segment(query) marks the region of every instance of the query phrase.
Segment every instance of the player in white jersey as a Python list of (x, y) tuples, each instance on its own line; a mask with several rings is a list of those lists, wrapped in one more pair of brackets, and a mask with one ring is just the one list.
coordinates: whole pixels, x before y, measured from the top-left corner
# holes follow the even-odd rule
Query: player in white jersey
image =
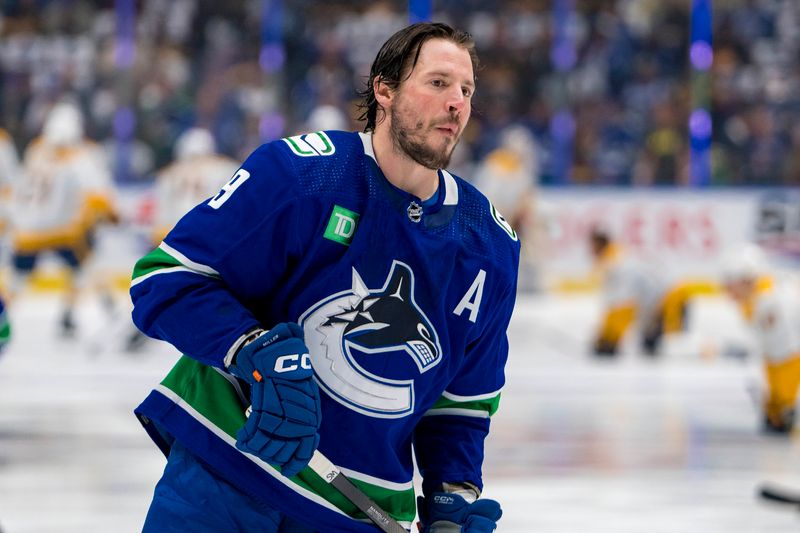
[(11, 186), (20, 177), (20, 164), (16, 148), (12, 139), (8, 132), (0, 128), (0, 231), (4, 232), (8, 224), (8, 220), (10, 204)]
[(495, 208), (504, 215), (506, 219), (519, 235), (522, 248), (520, 262), (520, 290), (531, 290), (540, 287), (539, 272), (541, 259), (540, 255), (545, 237), (546, 220), (538, 209), (536, 194), (536, 186), (540, 169), (537, 144), (532, 134), (523, 126), (512, 126), (505, 129), (500, 136), (499, 146), (488, 154), (479, 164), (475, 173), (475, 186), (490, 199)]
[(213, 136), (208, 130), (201, 128), (190, 128), (179, 137), (174, 148), (174, 161), (159, 171), (156, 178), (156, 213), (153, 242), (156, 246), (181, 217), (204, 200), (214, 196), (233, 175), (239, 167), (238, 163), (232, 159), (216, 153), (216, 146)]
[[(156, 247), (183, 215), (205, 200), (216, 195), (220, 189), (233, 175), (240, 165), (234, 160), (216, 152), (216, 144), (212, 134), (206, 128), (194, 127), (182, 133), (178, 138), (173, 149), (173, 161), (157, 172), (155, 190), (155, 214), (151, 236), (152, 246)], [(137, 352), (144, 344), (148, 338), (131, 324), (131, 331), (126, 334), (125, 352)]]
[(75, 328), (73, 309), (80, 283), (77, 274), (92, 248), (94, 229), (102, 221), (116, 221), (110, 167), (100, 146), (84, 138), (82, 114), (74, 104), (63, 102), (55, 105), (48, 115), (41, 136), (33, 140), (26, 150), (23, 159), (23, 177), (16, 182), (13, 191), (13, 206), (11, 211), (13, 259), (14, 274), (11, 289), (12, 295), (19, 291), (22, 283), (35, 267), (38, 259), (43, 252), (53, 252), (62, 259), (70, 271), (65, 296), (65, 305), (61, 321), (64, 334), (72, 334)]
[(615, 356), (625, 335), (634, 329), (638, 334), (642, 352), (648, 355), (656, 355), (665, 335), (679, 332), (686, 329), (688, 306), (693, 296), (718, 292), (715, 282), (687, 280), (672, 281), (626, 256), (618, 243), (614, 242), (606, 230), (597, 227), (589, 235), (590, 248), (594, 263), (594, 273), (602, 287), (603, 310), (593, 347), (595, 354), (602, 357)]
[(800, 287), (788, 282), (781, 284), (768, 271), (767, 262), (762, 251), (757, 246), (750, 244), (734, 251), (725, 258), (723, 268), (723, 279), (726, 291), (737, 304), (745, 320), (752, 326), (758, 352), (763, 358), (763, 365), (768, 389), (763, 401), (763, 429), (768, 433), (789, 434), (793, 429), (795, 417), (795, 408), (800, 380)]

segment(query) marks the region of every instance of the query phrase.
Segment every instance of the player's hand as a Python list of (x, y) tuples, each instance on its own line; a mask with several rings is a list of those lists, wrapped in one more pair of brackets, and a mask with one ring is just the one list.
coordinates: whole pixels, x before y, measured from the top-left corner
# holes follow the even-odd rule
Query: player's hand
[(229, 368), (230, 372), (251, 384), (251, 413), (246, 423), (237, 433), (236, 447), (280, 468), (283, 475), (290, 477), (296, 474), (306, 466), (319, 443), (319, 430), (321, 419), (321, 411), (318, 387), (314, 379), (307, 347), (304, 342), (302, 328), (294, 323), (282, 323), (267, 331), (240, 349)]
[(500, 505), (497, 501), (489, 499), (479, 499), (469, 504), (463, 497), (457, 494), (444, 492), (434, 492), (426, 497), (419, 496), (418, 501), (418, 511), (420, 518), (418, 528), (421, 533), (454, 532), (459, 531), (465, 533), (489, 533), (495, 530), (502, 513)]

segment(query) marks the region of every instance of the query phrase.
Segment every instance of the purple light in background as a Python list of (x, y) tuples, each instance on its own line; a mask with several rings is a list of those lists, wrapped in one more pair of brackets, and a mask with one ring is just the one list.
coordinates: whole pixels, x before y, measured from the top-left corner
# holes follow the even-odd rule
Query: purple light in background
[(262, 70), (269, 73), (278, 71), (283, 67), (285, 60), (285, 54), (282, 45), (278, 43), (272, 43), (262, 46), (259, 57), (259, 63)]
[(690, 52), (690, 60), (695, 69), (704, 71), (709, 69), (711, 67), (713, 60), (713, 50), (709, 43), (704, 41), (696, 41), (691, 45)]
[(136, 118), (131, 108), (128, 107), (118, 108), (114, 116), (113, 123), (114, 136), (118, 139), (130, 139), (133, 134), (136, 121)]
[(711, 136), (712, 130), (712, 120), (707, 110), (705, 109), (696, 109), (690, 114), (689, 124), (689, 128), (691, 136), (697, 139), (707, 139)]
[(551, 122), (551, 131), (553, 136), (558, 139), (567, 140), (571, 139), (573, 137), (575, 129), (575, 123), (574, 119), (570, 113), (566, 111), (561, 111), (554, 115)]
[(576, 63), (576, 51), (570, 42), (561, 42), (554, 46), (551, 51), (551, 60), (557, 71), (567, 71)]
[(115, 63), (118, 68), (123, 69), (130, 68), (134, 62), (136, 45), (135, 42), (135, 26), (136, 10), (134, 0), (117, 0), (115, 3), (115, 20), (116, 26), (115, 51)]
[(259, 134), (261, 139), (265, 142), (280, 138), (284, 132), (285, 124), (285, 119), (280, 113), (270, 112), (262, 114), (259, 124)]
[(130, 68), (134, 63), (136, 45), (133, 40), (127, 39), (119, 39), (116, 44), (116, 50), (115, 61), (117, 66), (122, 69)]

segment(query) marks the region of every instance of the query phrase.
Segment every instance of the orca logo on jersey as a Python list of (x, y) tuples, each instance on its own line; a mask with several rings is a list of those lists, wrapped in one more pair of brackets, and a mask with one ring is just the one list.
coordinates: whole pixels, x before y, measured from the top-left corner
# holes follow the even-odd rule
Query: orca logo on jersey
[[(395, 260), (381, 289), (369, 289), (354, 268), (352, 274), (352, 288), (324, 299), (313, 306), (300, 317), (300, 323), (304, 327), (306, 344), (309, 348), (316, 378), (322, 388), (336, 401), (355, 411), (378, 418), (397, 418), (410, 415), (414, 409), (414, 394), (413, 379), (401, 379), (378, 375), (378, 369), (403, 367), (403, 363), (388, 365), (385, 357), (410, 356), (420, 374), (428, 371), (441, 361), (442, 352), (437, 332), (414, 300), (414, 273), (408, 265)], [(368, 359), (379, 355), (385, 358), (372, 368)], [(404, 372), (409, 373), (407, 365)]]

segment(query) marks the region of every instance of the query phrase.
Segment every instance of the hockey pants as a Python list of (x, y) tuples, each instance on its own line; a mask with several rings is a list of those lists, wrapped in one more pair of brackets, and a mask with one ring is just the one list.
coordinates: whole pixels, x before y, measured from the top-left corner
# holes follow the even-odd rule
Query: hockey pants
[(169, 532), (204, 533), (262, 532), (267, 533), (314, 533), (312, 529), (293, 520), (274, 509), (254, 500), (212, 472), (176, 441), (172, 446), (163, 475), (155, 487), (154, 496), (143, 527), (143, 533), (165, 533)]

